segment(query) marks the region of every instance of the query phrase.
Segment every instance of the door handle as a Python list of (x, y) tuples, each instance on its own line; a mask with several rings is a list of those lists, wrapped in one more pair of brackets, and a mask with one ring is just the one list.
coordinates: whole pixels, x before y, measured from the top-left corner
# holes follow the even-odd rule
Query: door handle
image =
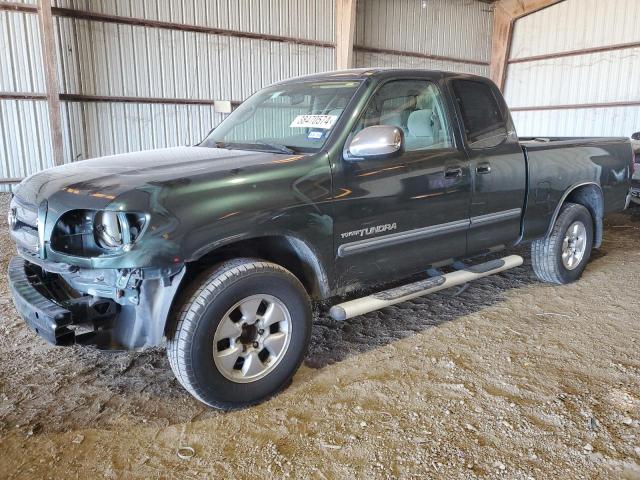
[(457, 167), (450, 167), (445, 169), (445, 178), (454, 178), (461, 177), (463, 173), (462, 169), (463, 168), (455, 166)]
[(491, 173), (491, 166), (489, 162), (485, 162), (477, 165), (476, 169), (476, 173), (479, 174), (487, 174)]

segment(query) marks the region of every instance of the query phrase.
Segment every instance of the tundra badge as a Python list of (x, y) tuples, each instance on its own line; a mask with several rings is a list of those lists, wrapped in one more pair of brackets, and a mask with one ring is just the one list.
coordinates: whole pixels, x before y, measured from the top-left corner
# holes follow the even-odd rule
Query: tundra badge
[(396, 230), (398, 225), (394, 222), (395, 223), (375, 226), (343, 233), (341, 235), (342, 238), (357, 237), (363, 237), (384, 232)]

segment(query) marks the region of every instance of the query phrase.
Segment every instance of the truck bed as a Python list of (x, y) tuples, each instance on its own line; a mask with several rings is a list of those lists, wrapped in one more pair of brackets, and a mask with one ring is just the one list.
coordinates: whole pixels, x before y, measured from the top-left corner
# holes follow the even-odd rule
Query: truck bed
[(525, 137), (520, 139), (527, 163), (528, 177), (528, 191), (524, 222), (524, 238), (535, 238), (548, 229), (557, 208), (562, 202), (564, 193), (579, 185), (594, 184), (601, 188), (604, 200), (603, 214), (624, 209), (629, 187), (631, 156), (630, 139), (623, 137)]

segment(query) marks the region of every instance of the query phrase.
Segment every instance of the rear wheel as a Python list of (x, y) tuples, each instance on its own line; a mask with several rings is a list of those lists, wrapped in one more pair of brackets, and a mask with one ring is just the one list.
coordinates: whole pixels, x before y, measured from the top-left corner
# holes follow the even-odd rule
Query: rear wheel
[(167, 350), (171, 366), (178, 380), (197, 399), (212, 407), (229, 409), (255, 404), (273, 395), (287, 385), (300, 365), (306, 353), (311, 333), (311, 310), (308, 296), (297, 278), (285, 269), (275, 264), (251, 259), (241, 259), (227, 262), (206, 272), (195, 281), (196, 290), (187, 296), (176, 320), (174, 331), (170, 332)]
[(572, 282), (580, 278), (590, 257), (593, 244), (593, 220), (588, 210), (582, 205), (571, 203), (565, 203), (562, 207), (559, 215), (549, 236), (543, 239), (537, 240), (532, 243), (532, 261), (534, 272), (540, 280), (551, 283), (564, 284)]

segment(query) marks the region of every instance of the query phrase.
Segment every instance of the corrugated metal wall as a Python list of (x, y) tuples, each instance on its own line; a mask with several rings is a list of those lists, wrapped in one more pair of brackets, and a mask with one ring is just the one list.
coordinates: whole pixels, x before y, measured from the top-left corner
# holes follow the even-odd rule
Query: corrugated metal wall
[(489, 75), (489, 65), (479, 65), (466, 63), (424, 58), (386, 53), (361, 51), (354, 51), (355, 65), (358, 67), (381, 67), (396, 68), (419, 69), (441, 70), (448, 71), (475, 74), (485, 76)]
[[(492, 7), (486, 3), (474, 0), (358, 0), (357, 7), (355, 45), (362, 48), (355, 48), (355, 64), (360, 67), (374, 66), (439, 69), (488, 75), (491, 50)], [(391, 53), (376, 50), (391, 50), (445, 57), (449, 57), (458, 61), (426, 58), (415, 55)]]
[(55, 6), (112, 15), (219, 28), (248, 32), (304, 38), (313, 40), (334, 42), (334, 0), (52, 0)]
[(214, 112), (212, 106), (200, 105), (175, 105), (139, 103), (73, 102), (62, 102), (62, 120), (65, 127), (63, 134), (65, 153), (68, 161), (73, 161), (120, 153), (182, 145), (191, 145), (201, 140), (211, 128), (221, 121), (222, 115)]
[[(19, 178), (32, 171), (52, 165), (49, 130), (46, 103), (40, 100), (26, 99), (0, 99), (0, 178)], [(45, 89), (40, 47), (40, 38), (37, 17), (28, 13), (0, 11), (0, 92), (12, 93), (21, 92), (44, 93)]]
[(61, 61), (60, 78), (61, 92), (119, 96), (132, 96), (198, 99), (223, 99), (242, 100), (261, 87), (287, 77), (333, 68), (333, 48), (328, 48), (193, 32), (107, 23), (69, 18), (58, 18), (58, 29)]
[[(510, 107), (516, 110), (513, 114), (519, 134), (525, 136), (592, 136), (602, 135), (627, 136), (640, 129), (640, 37), (638, 0), (568, 0), (516, 21), (510, 56), (511, 62), (508, 67), (505, 94)], [(614, 46), (618, 47), (607, 51), (592, 51)], [(581, 105), (589, 108), (566, 108)], [(542, 110), (537, 107), (552, 108)], [(630, 102), (638, 105), (626, 105)]]
[[(59, 74), (62, 93), (134, 97), (241, 101), (260, 88), (283, 78), (332, 69), (334, 65), (334, 52), (332, 48), (197, 32), (128, 25), (62, 17), (57, 19), (61, 67)], [(198, 141), (223, 118), (208, 105), (140, 104), (81, 102), (64, 102), (64, 117), (70, 120), (65, 137), (66, 161), (141, 149), (190, 144)], [(211, 1), (199, 0), (148, 0), (137, 2), (111, 0), (95, 1), (56, 0), (57, 6), (114, 15), (218, 28), (331, 42), (334, 34), (333, 0), (311, 0), (297, 1), (275, 0), (248, 1), (224, 0)]]
[(44, 75), (42, 65), (41, 44), (37, 18), (35, 15), (19, 12), (0, 11), (0, 92), (45, 92)]
[[(293, 42), (241, 37), (233, 34), (188, 31), (160, 26), (143, 26), (76, 18), (53, 12), (59, 65), (58, 74), (61, 94), (176, 99), (167, 103), (80, 101), (61, 101), (65, 162), (123, 152), (195, 143), (224, 117), (207, 104), (184, 104), (180, 100), (226, 100), (241, 101), (260, 88), (283, 78), (334, 69), (334, 48), (304, 44), (304, 39), (327, 43), (335, 42), (334, 0), (52, 0), (53, 7), (147, 20), (293, 38)], [(19, 178), (53, 165), (46, 102), (41, 99), (0, 99), (0, 178)], [(37, 14), (2, 10), (0, 14), (0, 92), (45, 93), (45, 88)], [(36, 0), (15, 2), (35, 5)]]
[(53, 166), (48, 114), (46, 102), (35, 100), (0, 100), (0, 143), (2, 147), (0, 151), (0, 178), (22, 178), (31, 173)]

